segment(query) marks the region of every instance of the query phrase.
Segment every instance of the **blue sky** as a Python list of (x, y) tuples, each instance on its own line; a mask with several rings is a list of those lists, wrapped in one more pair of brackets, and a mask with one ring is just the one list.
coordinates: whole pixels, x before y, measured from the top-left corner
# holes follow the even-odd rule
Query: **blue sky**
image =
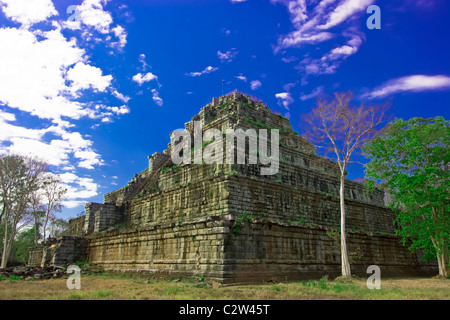
[[(318, 95), (352, 90), (355, 104), (391, 102), (393, 115), (399, 118), (449, 116), (450, 82), (450, 43), (448, 39), (450, 4), (444, 0), (400, 1), (351, 0), (191, 0), (106, 1), (102, 0), (0, 0), (0, 151), (38, 155), (50, 163), (52, 172), (61, 176), (69, 191), (61, 217), (73, 217), (84, 209), (84, 202), (103, 202), (103, 194), (123, 186), (136, 174), (146, 168), (148, 155), (166, 149), (171, 130), (183, 127), (203, 106), (222, 93), (222, 78), (224, 94), (236, 88), (262, 98), (271, 109), (290, 118), (294, 129), (300, 132), (299, 116), (311, 110)], [(367, 29), (366, 22), (370, 15), (365, 12), (370, 5), (377, 5), (381, 10), (381, 29)], [(355, 165), (350, 172), (350, 178), (363, 177), (362, 168)]]

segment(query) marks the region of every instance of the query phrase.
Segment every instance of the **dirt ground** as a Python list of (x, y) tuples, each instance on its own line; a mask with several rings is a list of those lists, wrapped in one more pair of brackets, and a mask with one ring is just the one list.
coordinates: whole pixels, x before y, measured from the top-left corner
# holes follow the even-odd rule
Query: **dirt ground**
[(425, 278), (386, 279), (381, 281), (381, 289), (368, 289), (365, 279), (358, 279), (347, 282), (324, 279), (290, 283), (277, 283), (254, 285), (221, 286), (217, 283), (211, 284), (194, 280), (184, 279), (156, 280), (137, 277), (114, 276), (105, 273), (100, 275), (81, 275), (81, 289), (68, 290), (65, 278), (27, 281), (20, 279), (3, 279), (0, 283), (0, 299), (5, 300), (175, 300), (253, 300), (315, 300), (319, 299), (346, 300), (371, 300), (375, 299), (392, 300), (450, 300), (450, 279)]

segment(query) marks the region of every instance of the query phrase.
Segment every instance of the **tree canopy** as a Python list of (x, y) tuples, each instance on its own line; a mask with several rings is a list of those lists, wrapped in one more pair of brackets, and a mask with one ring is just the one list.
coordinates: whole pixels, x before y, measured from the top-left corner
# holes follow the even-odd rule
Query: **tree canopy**
[(369, 187), (379, 182), (389, 194), (391, 200), (389, 205), (397, 214), (396, 222), (399, 228), (397, 232), (402, 236), (404, 245), (410, 240), (410, 250), (423, 249), (425, 259), (438, 258), (440, 276), (448, 276), (448, 254), (450, 235), (450, 203), (449, 192), (450, 178), (449, 174), (450, 150), (449, 146), (450, 138), (450, 122), (441, 117), (427, 119), (419, 118), (413, 118), (409, 120), (397, 119), (384, 128), (381, 135), (375, 137), (363, 146), (363, 151), (366, 157), (370, 158), (370, 162), (366, 166), (366, 175), (369, 179)]

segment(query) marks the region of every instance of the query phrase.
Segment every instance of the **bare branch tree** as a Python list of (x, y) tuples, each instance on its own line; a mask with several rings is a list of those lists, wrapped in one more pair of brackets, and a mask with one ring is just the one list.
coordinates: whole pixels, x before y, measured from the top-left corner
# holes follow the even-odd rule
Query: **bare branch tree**
[(4, 224), (4, 236), (2, 258), (0, 268), (6, 267), (14, 238), (21, 227), (26, 226), (29, 222), (28, 210), (32, 193), (38, 189), (41, 174), (47, 170), (47, 164), (34, 158), (16, 155), (0, 156), (0, 196), (3, 205), (1, 218)]
[(61, 201), (63, 200), (65, 195), (67, 191), (63, 186), (59, 177), (52, 174), (47, 174), (44, 178), (42, 183), (42, 187), (44, 202), (45, 213), (44, 220), (43, 230), (44, 242), (46, 238), (47, 225), (50, 219), (56, 219), (53, 213), (61, 211), (62, 205)]
[(334, 93), (334, 99), (330, 100), (325, 97), (320, 97), (317, 102), (317, 106), (310, 113), (303, 116), (302, 118), (305, 123), (304, 128), (304, 136), (309, 140), (325, 151), (325, 155), (330, 154), (335, 154), (340, 171), (340, 194), (341, 230), (341, 264), (343, 277), (351, 277), (351, 272), (346, 241), (346, 236), (345, 219), (346, 215), (344, 198), (345, 190), (345, 178), (347, 174), (347, 169), (351, 157), (354, 152), (362, 147), (365, 141), (369, 140), (375, 135), (379, 133), (379, 126), (386, 121), (386, 116), (387, 104), (381, 105), (371, 105), (367, 106), (363, 104), (358, 107), (353, 107), (349, 105), (352, 98), (351, 92), (345, 93)]
[(43, 201), (42, 190), (35, 190), (37, 191), (33, 192), (30, 198), (30, 208), (29, 206), (30, 214), (33, 216), (34, 220), (34, 241), (37, 246), (40, 236), (39, 231), (40, 227), (42, 224), (42, 217), (43, 219), (45, 213), (45, 209), (43, 203), (42, 204)]

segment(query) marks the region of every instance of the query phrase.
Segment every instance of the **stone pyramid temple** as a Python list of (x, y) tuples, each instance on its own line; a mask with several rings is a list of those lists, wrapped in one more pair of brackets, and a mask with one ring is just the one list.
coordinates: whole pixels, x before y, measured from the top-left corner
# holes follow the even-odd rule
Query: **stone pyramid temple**
[[(194, 134), (196, 123), (201, 125), (201, 133), (215, 128), (225, 137), (227, 130), (248, 129), (278, 129), (278, 141), (271, 135), (267, 142), (275, 145), (279, 155), (278, 167), (275, 174), (261, 174), (267, 163), (230, 163), (225, 161), (175, 164), (171, 155), (177, 144), (171, 142), (162, 153), (156, 152), (148, 157), (148, 168), (133, 177), (127, 186), (104, 195), (104, 203), (87, 203), (84, 216), (70, 220), (70, 235), (54, 240), (57, 244), (50, 249), (48, 244), (30, 249), (30, 264), (69, 264), (74, 261), (84, 261), (98, 265), (109, 271), (147, 273), (156, 277), (202, 277), (224, 283), (251, 283), (319, 278), (325, 275), (338, 276), (341, 269), (339, 244), (337, 240), (340, 220), (339, 201), (339, 170), (337, 163), (316, 154), (315, 146), (293, 131), (289, 119), (273, 113), (259, 98), (237, 91), (215, 98), (185, 125), (185, 133)], [(380, 266), (382, 276), (405, 276), (429, 274), (436, 271), (431, 264), (422, 262), (419, 254), (410, 252), (394, 233), (394, 214), (385, 207), (381, 191), (368, 192), (362, 183), (346, 180), (347, 237), (352, 273), (366, 278), (368, 265)], [(195, 138), (190, 141), (191, 155), (218, 144), (225, 146), (225, 141), (214, 137), (194, 145)], [(247, 161), (253, 153), (250, 149), (244, 156)]]

